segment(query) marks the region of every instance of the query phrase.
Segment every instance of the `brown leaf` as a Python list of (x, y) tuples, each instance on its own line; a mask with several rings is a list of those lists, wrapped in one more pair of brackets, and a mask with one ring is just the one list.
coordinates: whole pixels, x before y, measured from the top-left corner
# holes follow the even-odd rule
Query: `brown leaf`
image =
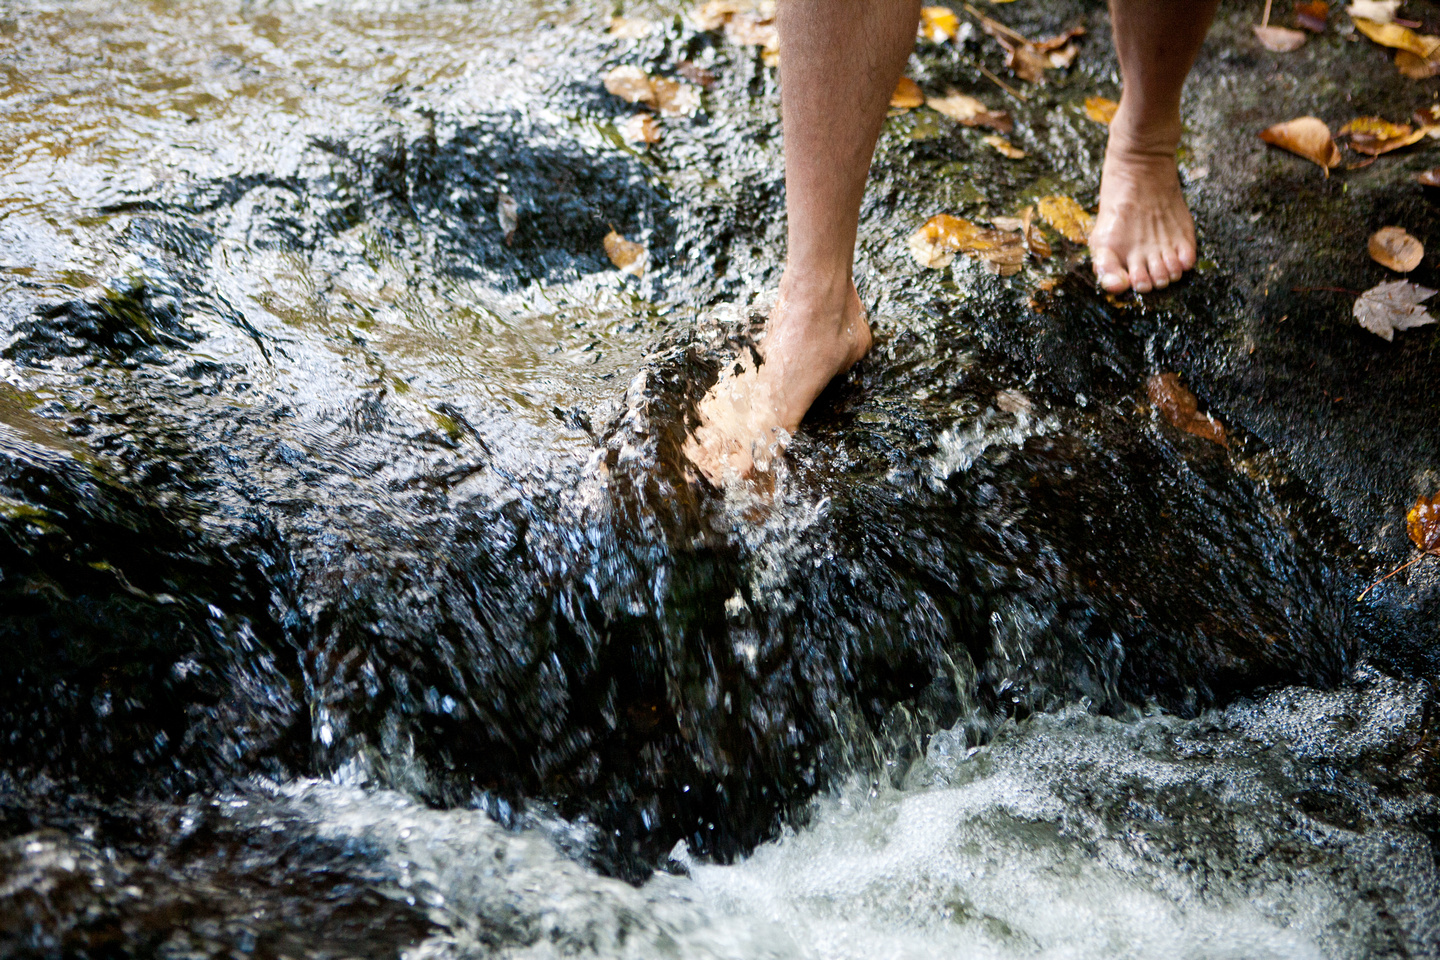
[(1002, 133), (1009, 133), (1013, 128), (1013, 121), (1008, 113), (1001, 111), (991, 111), (978, 99), (958, 92), (951, 88), (944, 97), (929, 97), (926, 101), (926, 105), (940, 113), (967, 126), (988, 126)]
[(694, 114), (700, 105), (700, 96), (698, 88), (682, 82), (662, 77), (652, 77), (651, 82), (657, 104), (662, 115), (667, 116), (689, 116)]
[(1353, 315), (1365, 329), (1389, 341), (1393, 341), (1394, 332), (1434, 323), (1435, 319), (1419, 305), (1437, 292), (1433, 289), (1422, 287), (1407, 281), (1398, 280), (1380, 284), (1361, 295), (1354, 304)]
[(988, 135), (983, 138), (985, 142), (1006, 157), (1012, 159), (1021, 159), (1026, 157), (1026, 151), (1016, 147), (1003, 137), (998, 135)]
[(1086, 34), (1087, 30), (1081, 26), (1075, 26), (1060, 34), (1036, 41), (1032, 44), (1041, 52), (1046, 53), (1057, 51), (1071, 45), (1072, 40)]
[(1389, 269), (1404, 273), (1408, 273), (1419, 265), (1423, 258), (1424, 248), (1420, 241), (1399, 227), (1388, 226), (1382, 228), (1370, 237), (1368, 243), (1368, 252), (1372, 259)]
[(1027, 246), (1031, 254), (1038, 260), (1048, 259), (1053, 253), (1051, 245), (1033, 221), (1035, 215), (1033, 207), (1027, 207), (1024, 212), (1021, 233), (1025, 238)]
[(1039, 216), (1070, 241), (1079, 244), (1088, 243), (1089, 234), (1094, 225), (1094, 216), (1085, 211), (1071, 196), (1053, 195), (1039, 199), (1036, 205)]
[(647, 249), (641, 244), (630, 241), (612, 229), (603, 240), (604, 250), (611, 261), (620, 271), (640, 277), (644, 274)]
[(616, 16), (611, 18), (607, 33), (613, 37), (627, 39), (638, 39), (649, 35), (655, 25), (648, 19), (636, 17), (632, 18)]
[(979, 257), (990, 272), (1003, 276), (1010, 276), (1019, 272), (1022, 267), (1026, 253), (1026, 247), (1022, 234), (1005, 231), (986, 231), (982, 237), (985, 247), (967, 251)]
[(631, 143), (653, 144), (660, 142), (662, 135), (660, 125), (652, 114), (642, 112), (632, 116), (619, 127), (622, 138)]
[(947, 214), (938, 214), (930, 219), (908, 238), (908, 246), (913, 257), (921, 266), (931, 269), (940, 269), (950, 264), (957, 251), (982, 229), (970, 222)]
[(1049, 54), (1042, 52), (1031, 43), (1008, 45), (1002, 40), (1007, 52), (1006, 66), (1019, 78), (1033, 84), (1044, 84), (1044, 70), (1050, 66)]
[(1380, 45), (1410, 52), (1420, 59), (1428, 59), (1440, 46), (1440, 37), (1417, 34), (1412, 30), (1395, 23), (1381, 23), (1361, 17), (1356, 17), (1352, 20), (1359, 31)]
[(1086, 98), (1084, 108), (1087, 117), (1096, 122), (1107, 125), (1113, 120), (1119, 105), (1116, 101), (1098, 96), (1091, 96)]
[(606, 90), (611, 93), (630, 103), (643, 103), (653, 107), (657, 105), (656, 95), (649, 76), (639, 67), (631, 65), (622, 65), (611, 70), (604, 76), (603, 81)]
[(716, 77), (711, 71), (696, 64), (689, 60), (681, 60), (676, 63), (676, 69), (679, 74), (694, 83), (705, 89), (709, 89), (715, 83)]
[(1436, 168), (1417, 174), (1415, 179), (1423, 186), (1432, 187), (1440, 187), (1440, 168)]
[(1323, 0), (1311, 0), (1307, 3), (1302, 0), (1296, 0), (1294, 7), (1297, 23), (1303, 28), (1316, 33), (1321, 33), (1325, 31), (1328, 19), (1328, 3)]
[(1327, 177), (1330, 169), (1341, 163), (1341, 154), (1324, 122), (1316, 118), (1306, 116), (1272, 126), (1258, 134), (1262, 140), (1303, 157), (1321, 166)]
[(1199, 413), (1197, 400), (1174, 372), (1151, 375), (1146, 382), (1147, 393), (1151, 402), (1171, 425), (1194, 435), (1229, 448), (1223, 424), (1211, 416)]
[(919, 36), (936, 43), (940, 43), (954, 38), (958, 32), (959, 18), (950, 8), (941, 6), (927, 6), (921, 8), (921, 17), (919, 25)]
[(772, 18), (767, 18), (757, 11), (749, 10), (734, 14), (725, 25), (725, 34), (731, 42), (741, 46), (760, 46), (766, 51), (779, 51), (779, 36), (778, 29)]
[(1266, 49), (1276, 52), (1291, 52), (1302, 46), (1308, 40), (1305, 32), (1284, 27), (1274, 26), (1262, 26), (1256, 25), (1251, 28), (1260, 42)]
[(1078, 46), (1073, 43), (1069, 43), (1059, 49), (1048, 52), (1047, 57), (1049, 67), (1055, 69), (1064, 69), (1069, 67), (1078, 54)]
[(1339, 135), (1350, 137), (1351, 147), (1359, 153), (1376, 156), (1413, 144), (1426, 136), (1425, 128), (1416, 131), (1408, 124), (1395, 124), (1378, 117), (1366, 116), (1350, 121), (1340, 130)]
[(707, 0), (709, 1), (691, 11), (690, 18), (701, 31), (712, 31), (720, 29), (736, 14), (746, 8), (746, 4), (732, 0)]
[(1421, 127), (1429, 127), (1440, 125), (1440, 104), (1431, 104), (1430, 106), (1419, 109), (1414, 112), (1412, 116), (1416, 124)]
[(908, 109), (925, 105), (926, 99), (918, 84), (913, 80), (907, 77), (902, 77), (890, 99), (891, 108)]
[(1406, 516), (1408, 533), (1412, 541), (1424, 553), (1440, 555), (1440, 492), (1427, 499), (1421, 494)]
[(1421, 80), (1440, 75), (1440, 51), (1428, 58), (1422, 58), (1407, 50), (1397, 50), (1395, 58), (1395, 65), (1402, 74), (1410, 79)]

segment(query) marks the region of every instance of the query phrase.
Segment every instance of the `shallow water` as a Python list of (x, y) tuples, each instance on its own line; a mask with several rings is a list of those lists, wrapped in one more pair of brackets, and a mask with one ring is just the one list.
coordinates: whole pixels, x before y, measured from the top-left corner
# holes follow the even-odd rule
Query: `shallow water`
[[(1438, 575), (1424, 564), (1357, 605), (1354, 596), (1409, 549), (1396, 518), (1436, 477), (1435, 399), (1423, 386), (1433, 334), (1415, 330), (1382, 355), (1319, 306), (1270, 295), (1309, 282), (1363, 283), (1363, 244), (1315, 253), (1314, 218), (1340, 237), (1370, 216), (1424, 224), (1430, 200), (1397, 187), (1403, 169), (1379, 165), (1323, 185), (1221, 135), (1253, 119), (1276, 79), (1241, 46), (1247, 13), (1227, 9), (1193, 87), (1186, 178), (1214, 263), (1166, 297), (1108, 302), (1086, 283), (1073, 255), (1004, 281), (969, 263), (925, 273), (911, 263), (902, 238), (938, 208), (983, 218), (1057, 190), (1091, 201), (1104, 132), (1078, 112), (1086, 94), (1115, 92), (1100, 7), (1009, 4), (1012, 22), (1036, 35), (1085, 17), (1093, 30), (1073, 71), (1011, 108), (1027, 161), (1003, 160), (968, 131), (913, 112), (888, 121), (863, 222), (859, 278), (879, 336), (875, 354), (822, 398), (764, 496), (709, 491), (687, 480), (679, 449), (696, 397), (755, 333), (755, 310), (775, 281), (783, 227), (776, 77), (757, 52), (696, 29), (665, 4), (623, 10), (658, 23), (639, 41), (606, 37), (609, 10), (578, 3), (85, 3), (3, 6), (0, 262), (0, 703), (0, 925), (7, 951), (32, 954), (791, 956), (1424, 956), (1437, 948), (1433, 709)], [(638, 151), (616, 133), (631, 109), (604, 93), (597, 78), (620, 62), (669, 73), (684, 58), (715, 73), (696, 117), (666, 120), (662, 144)], [(1229, 449), (1172, 430), (1147, 406), (1144, 379), (1178, 369), (1230, 431)], [(976, 35), (954, 47), (919, 46), (913, 76), (1003, 102), (978, 69), (996, 54)], [(612, 227), (650, 247), (643, 280), (612, 270), (600, 242)], [(1416, 92), (1354, 64), (1353, 92), (1405, 115)], [(1296, 69), (1334, 75), (1355, 45), (1330, 36)], [(501, 195), (519, 211), (507, 240)]]

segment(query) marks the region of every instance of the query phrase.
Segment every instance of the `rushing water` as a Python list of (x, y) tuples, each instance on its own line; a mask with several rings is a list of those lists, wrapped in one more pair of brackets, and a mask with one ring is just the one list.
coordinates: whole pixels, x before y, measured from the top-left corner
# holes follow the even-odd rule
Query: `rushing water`
[[(1046, 294), (1034, 269), (1005, 281), (970, 263), (926, 273), (910, 262), (902, 237), (937, 209), (986, 217), (1056, 190), (1091, 199), (1103, 135), (1077, 104), (1113, 82), (1100, 7), (1018, 3), (1004, 9), (1034, 34), (1087, 17), (1094, 31), (1072, 73), (1014, 103), (1018, 164), (920, 110), (888, 121), (864, 215), (859, 277), (880, 336), (873, 356), (824, 396), (765, 491), (721, 495), (690, 481), (678, 451), (697, 396), (754, 333), (784, 237), (776, 74), (762, 56), (658, 3), (621, 10), (656, 23), (638, 40), (606, 35), (611, 9), (584, 3), (0, 3), (0, 643), (0, 953), (30, 955), (912, 957), (1353, 957), (1440, 952), (1440, 773), (1432, 725), (1440, 589), (1427, 566), (1356, 603), (1358, 589), (1405, 550), (1393, 518), (1440, 470), (1425, 332), (1379, 356), (1310, 306), (1270, 317), (1269, 285), (1314, 283), (1310, 212), (1336, 202), (1331, 187), (1307, 180), (1284, 217), (1249, 216), (1255, 159), (1217, 136), (1253, 108), (1258, 72), (1223, 51), (1201, 64), (1185, 174), (1219, 264), (1149, 304), (1099, 297), (1063, 247)], [(633, 109), (604, 93), (598, 78), (617, 63), (673, 74), (684, 59), (714, 74), (695, 117), (665, 119), (662, 143), (636, 149), (617, 130)], [(1180, 369), (1230, 429), (1228, 448), (1174, 431), (1145, 404), (1145, 376)], [(919, 46), (912, 74), (1001, 100), (979, 69), (995, 51), (974, 34), (954, 46)], [(1390, 218), (1417, 209), (1381, 170), (1356, 173), (1352, 203)], [(612, 227), (650, 249), (643, 279), (614, 271), (601, 243)], [(1220, 34), (1249, 36), (1237, 13)]]

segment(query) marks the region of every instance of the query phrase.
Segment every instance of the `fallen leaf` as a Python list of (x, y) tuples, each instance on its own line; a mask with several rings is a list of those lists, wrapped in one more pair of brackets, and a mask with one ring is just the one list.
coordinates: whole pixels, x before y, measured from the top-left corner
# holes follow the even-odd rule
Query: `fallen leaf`
[(946, 214), (938, 214), (929, 220), (910, 236), (907, 242), (912, 256), (921, 266), (931, 269), (940, 269), (948, 265), (962, 245), (979, 232), (980, 228), (966, 220)]
[(1067, 239), (1078, 244), (1088, 243), (1089, 234), (1094, 225), (1094, 216), (1085, 211), (1071, 196), (1053, 195), (1039, 199), (1036, 204), (1038, 215)]
[(642, 112), (632, 116), (620, 126), (620, 132), (623, 139), (632, 143), (654, 144), (660, 142), (662, 135), (660, 125), (652, 114)]
[(1414, 112), (1413, 117), (1416, 124), (1421, 127), (1432, 127), (1440, 124), (1440, 103), (1436, 103), (1424, 108), (1419, 109)]
[(1054, 69), (1061, 69), (1068, 68), (1078, 54), (1078, 46), (1073, 43), (1069, 43), (1059, 49), (1051, 51), (1047, 54), (1048, 66)]
[(929, 97), (926, 101), (926, 105), (940, 113), (967, 126), (988, 126), (1002, 133), (1009, 133), (1013, 128), (1013, 121), (1008, 113), (1001, 111), (991, 111), (980, 100), (958, 92), (951, 88), (944, 97)]
[(891, 108), (907, 109), (924, 106), (926, 99), (918, 84), (913, 80), (907, 77), (902, 77), (890, 99)]
[(1440, 168), (1436, 168), (1417, 174), (1415, 179), (1423, 186), (1432, 187), (1440, 187)]
[(1423, 259), (1424, 248), (1420, 241), (1399, 227), (1388, 226), (1382, 228), (1370, 237), (1368, 243), (1368, 252), (1372, 259), (1391, 270), (1404, 273), (1408, 273), (1417, 267)]
[(1044, 83), (1044, 71), (1051, 65), (1049, 54), (1040, 51), (1032, 44), (1026, 43), (1007, 45), (1004, 40), (1000, 41), (1007, 51), (1006, 66), (1019, 78), (1027, 82), (1038, 85)]
[(1406, 516), (1408, 533), (1411, 539), (1420, 550), (1428, 554), (1440, 555), (1440, 492), (1427, 499), (1421, 494)]
[(611, 70), (603, 78), (604, 87), (609, 92), (630, 103), (644, 103), (651, 106), (656, 106), (656, 97), (650, 78), (641, 68), (631, 65), (622, 65)]
[(1116, 101), (1101, 96), (1091, 96), (1086, 98), (1084, 108), (1087, 117), (1096, 122), (1107, 125), (1113, 120), (1119, 105)]
[(1410, 52), (1420, 59), (1426, 59), (1440, 47), (1440, 37), (1417, 34), (1412, 30), (1392, 22), (1382, 23), (1357, 16), (1353, 21), (1359, 31), (1380, 45)]
[(998, 135), (988, 135), (983, 138), (985, 142), (1006, 157), (1012, 159), (1021, 159), (1026, 157), (1026, 151), (1016, 147), (1003, 137)]
[(954, 38), (957, 34), (959, 23), (958, 17), (949, 7), (937, 6), (921, 7), (919, 29), (919, 36), (935, 43), (941, 43)]
[(982, 29), (999, 42), (1007, 54), (1006, 67), (1021, 79), (1034, 84), (1043, 84), (1045, 69), (1068, 67), (1078, 52), (1072, 40), (1086, 32), (1083, 27), (1075, 27), (1061, 34), (1033, 42), (1007, 26), (991, 18), (980, 15), (979, 19)]
[(1018, 233), (1003, 231), (986, 231), (984, 239), (988, 245), (982, 249), (967, 251), (980, 258), (990, 272), (1002, 276), (1012, 276), (1022, 268), (1027, 249), (1023, 237)]
[(1031, 254), (1038, 260), (1046, 260), (1052, 255), (1053, 251), (1049, 242), (1034, 223), (1035, 213), (1035, 208), (1031, 206), (1023, 210), (1020, 231)]
[(1341, 155), (1326, 124), (1317, 118), (1306, 116), (1272, 126), (1258, 134), (1262, 140), (1305, 158), (1321, 166), (1327, 177), (1330, 169), (1341, 163)]
[(661, 77), (653, 77), (651, 83), (656, 102), (662, 115), (667, 116), (692, 116), (700, 107), (700, 93), (697, 87), (672, 79)]
[(1301, 0), (1296, 0), (1294, 7), (1297, 23), (1303, 28), (1320, 34), (1326, 30), (1329, 9), (1326, 0), (1312, 0), (1308, 2)]
[(1338, 135), (1349, 136), (1352, 149), (1370, 156), (1377, 156), (1413, 144), (1426, 136), (1425, 128), (1415, 132), (1409, 124), (1395, 124), (1378, 117), (1366, 116), (1351, 121), (1341, 128)]
[(745, 9), (747, 5), (734, 0), (710, 0), (691, 11), (690, 18), (697, 28), (703, 31), (713, 31), (721, 28), (736, 14)]
[(1038, 40), (1033, 44), (1039, 51), (1047, 53), (1056, 51), (1071, 45), (1072, 40), (1086, 34), (1087, 30), (1083, 27), (1077, 26), (1069, 29), (1060, 34)]
[(1440, 49), (1429, 58), (1422, 58), (1406, 50), (1397, 50), (1395, 57), (1395, 64), (1400, 73), (1410, 79), (1421, 80), (1440, 75)]
[(1353, 19), (1367, 19), (1373, 22), (1382, 24), (1389, 23), (1393, 20), (1402, 0), (1354, 0), (1346, 10)]
[(611, 18), (607, 33), (612, 37), (628, 39), (638, 39), (649, 35), (655, 25), (648, 19), (636, 17), (617, 17)]
[(1197, 400), (1174, 372), (1151, 375), (1146, 382), (1147, 394), (1151, 402), (1171, 425), (1194, 435), (1229, 448), (1223, 425), (1216, 419), (1206, 414), (1199, 413)]
[(1307, 35), (1304, 31), (1276, 26), (1262, 26), (1256, 25), (1251, 28), (1260, 42), (1266, 49), (1276, 52), (1291, 52), (1302, 46), (1306, 41)]
[(497, 219), (501, 228), (506, 245), (511, 244), (518, 225), (519, 208), (516, 200), (504, 190), (499, 190), (497, 197)]
[(1419, 305), (1437, 292), (1404, 280), (1398, 280), (1380, 284), (1362, 294), (1355, 303), (1352, 313), (1365, 329), (1389, 341), (1393, 341), (1394, 332), (1434, 323), (1434, 318)]
[(620, 234), (612, 229), (605, 237), (603, 241), (604, 250), (611, 261), (620, 271), (630, 274), (638, 278), (643, 276), (647, 251), (643, 245), (626, 239)]
[(715, 83), (716, 77), (711, 71), (696, 64), (689, 60), (681, 60), (676, 63), (676, 70), (682, 76), (703, 88), (708, 89)]
[(732, 42), (741, 46), (758, 46), (768, 51), (779, 51), (779, 36), (778, 29), (772, 18), (766, 18), (762, 13), (746, 10), (733, 16), (725, 25), (726, 36)]

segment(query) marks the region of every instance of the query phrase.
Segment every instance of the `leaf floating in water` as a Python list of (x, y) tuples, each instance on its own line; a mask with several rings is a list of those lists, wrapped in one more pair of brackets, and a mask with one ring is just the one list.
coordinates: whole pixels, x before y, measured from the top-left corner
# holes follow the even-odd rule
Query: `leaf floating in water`
[(1422, 287), (1408, 281), (1398, 280), (1380, 284), (1361, 295), (1354, 305), (1353, 314), (1364, 328), (1388, 341), (1393, 341), (1394, 332), (1434, 323), (1434, 318), (1419, 305), (1437, 292), (1433, 289)]
[(919, 36), (934, 43), (942, 43), (957, 36), (959, 23), (957, 15), (948, 7), (938, 6), (926, 6), (921, 8), (921, 16), (919, 24)]
[(1406, 515), (1408, 534), (1416, 546), (1425, 553), (1440, 556), (1440, 491), (1428, 499), (1421, 495)]
[(1349, 137), (1352, 149), (1369, 156), (1377, 156), (1415, 143), (1426, 136), (1427, 128), (1423, 127), (1414, 131), (1410, 124), (1395, 124), (1378, 117), (1366, 116), (1351, 121), (1341, 128), (1339, 135)]
[(1329, 11), (1328, 3), (1324, 0), (1311, 0), (1307, 2), (1303, 0), (1297, 0), (1294, 4), (1296, 20), (1300, 27), (1315, 33), (1323, 33), (1327, 26)]
[(1094, 217), (1086, 211), (1071, 197), (1059, 195), (1053, 195), (1039, 199), (1036, 204), (1038, 215), (1063, 236), (1072, 242), (1079, 244), (1088, 243), (1090, 233), (1094, 225)]
[(1006, 157), (1012, 159), (1021, 159), (1026, 157), (1026, 152), (1010, 143), (1007, 139), (998, 135), (988, 135), (983, 138), (985, 142)]
[(1266, 49), (1275, 52), (1291, 52), (1303, 46), (1307, 39), (1307, 35), (1304, 31), (1276, 26), (1257, 26), (1251, 27), (1259, 41)]
[(647, 254), (646, 248), (641, 244), (628, 240), (620, 234), (612, 229), (603, 240), (604, 249), (611, 262), (621, 271), (632, 275), (638, 278), (643, 276)]
[(672, 79), (661, 77), (653, 77), (651, 82), (657, 103), (662, 115), (671, 117), (692, 116), (700, 107), (700, 93), (697, 87)]
[(621, 17), (617, 16), (610, 19), (608, 34), (613, 37), (624, 39), (638, 39), (649, 35), (655, 27), (650, 20), (639, 17)]
[(610, 93), (630, 103), (643, 103), (653, 107), (657, 105), (657, 99), (649, 76), (641, 68), (631, 65), (622, 65), (611, 70), (603, 78), (604, 87)]
[(1198, 401), (1174, 372), (1149, 376), (1146, 383), (1147, 393), (1151, 402), (1171, 425), (1186, 432), (1228, 448), (1228, 443), (1223, 425), (1210, 415), (1198, 413)]
[(1376, 23), (1385, 24), (1393, 21), (1402, 0), (1354, 0), (1347, 9), (1347, 13), (1354, 19), (1366, 19)]
[(631, 143), (654, 144), (659, 142), (662, 137), (660, 125), (652, 114), (642, 112), (634, 115), (621, 125), (620, 130), (622, 138)]
[(944, 97), (929, 97), (925, 104), (940, 113), (967, 126), (988, 126), (1002, 133), (1009, 133), (1013, 128), (1013, 121), (1008, 113), (1001, 111), (992, 111), (981, 101), (973, 97), (960, 93), (951, 88)]
[(1261, 132), (1258, 136), (1265, 142), (1279, 147), (1320, 165), (1328, 178), (1330, 169), (1341, 163), (1341, 154), (1330, 133), (1328, 126), (1318, 118), (1306, 116), (1272, 126)]
[(1393, 22), (1382, 23), (1361, 17), (1354, 17), (1353, 22), (1358, 30), (1377, 44), (1399, 50), (1406, 51), (1423, 60), (1428, 58), (1440, 48), (1440, 37), (1418, 34), (1412, 30)]
[(1404, 273), (1408, 273), (1417, 267), (1423, 259), (1424, 248), (1421, 242), (1400, 227), (1388, 226), (1381, 229), (1370, 237), (1368, 243), (1368, 252), (1372, 259), (1389, 269)]
[(1111, 123), (1118, 109), (1118, 102), (1104, 97), (1096, 96), (1090, 96), (1085, 99), (1084, 109), (1088, 118), (1096, 122), (1106, 125)]
[(918, 84), (913, 80), (907, 77), (902, 77), (890, 99), (889, 104), (892, 108), (907, 109), (919, 107), (925, 105), (926, 99)]

